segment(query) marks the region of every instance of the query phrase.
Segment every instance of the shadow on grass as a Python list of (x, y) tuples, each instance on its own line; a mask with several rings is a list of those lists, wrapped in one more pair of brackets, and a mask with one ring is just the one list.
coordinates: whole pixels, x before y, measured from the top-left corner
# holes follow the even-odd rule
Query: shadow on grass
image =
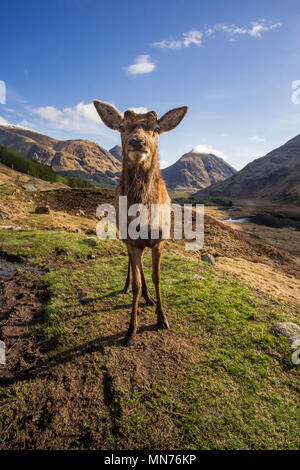
[[(47, 375), (51, 369), (58, 365), (70, 362), (83, 355), (95, 352), (99, 352), (103, 354), (105, 346), (116, 346), (123, 347), (123, 340), (128, 330), (124, 330), (124, 331), (114, 334), (98, 338), (95, 339), (58, 353), (45, 360), (45, 359), (38, 360), (37, 363), (32, 366), (17, 372), (8, 372), (7, 376), (0, 378), (0, 386), (8, 386), (18, 382), (25, 381), (39, 377), (43, 377)], [(148, 331), (156, 331), (157, 328), (156, 324), (140, 327), (137, 333), (138, 334)]]

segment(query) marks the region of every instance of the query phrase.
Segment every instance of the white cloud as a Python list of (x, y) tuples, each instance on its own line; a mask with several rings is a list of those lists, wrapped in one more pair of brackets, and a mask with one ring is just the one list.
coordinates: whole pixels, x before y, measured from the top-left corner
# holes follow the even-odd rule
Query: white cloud
[(150, 61), (150, 56), (148, 55), (141, 55), (137, 57), (136, 56), (135, 63), (128, 66), (124, 67), (125, 72), (130, 75), (134, 75), (141, 74), (149, 73), (153, 71), (156, 68), (155, 63)]
[(202, 144), (200, 144), (192, 148), (191, 152), (195, 153), (198, 154), (196, 153), (202, 154), (200, 153), (209, 154), (213, 154), (226, 160), (228, 157), (223, 151), (215, 149), (210, 145)]
[(183, 37), (184, 37), (183, 43), (185, 47), (189, 47), (192, 43), (193, 44), (199, 47), (202, 45), (202, 40), (203, 34), (201, 31), (195, 30), (187, 33), (183, 33)]
[(182, 33), (182, 39), (174, 40), (173, 39), (169, 40), (164, 40), (157, 42), (156, 42), (151, 45), (158, 48), (169, 49), (173, 49), (173, 50), (190, 47), (191, 43), (199, 47), (202, 45), (202, 41), (203, 33), (197, 30), (193, 30), (185, 33)]
[(31, 113), (40, 117), (50, 123), (52, 127), (70, 131), (85, 133), (98, 133), (101, 128), (99, 125), (101, 121), (92, 102), (87, 104), (80, 102), (72, 108), (68, 107), (61, 110), (58, 109), (53, 106), (45, 106), (32, 109)]
[(151, 45), (158, 48), (169, 49), (180, 49), (182, 46), (182, 41), (180, 40), (172, 40), (166, 41), (168, 40), (164, 40), (162, 41), (156, 42)]
[(256, 136), (252, 136), (251, 139), (252, 140), (256, 142), (261, 143), (265, 142), (265, 139), (259, 136), (255, 135)]
[(249, 23), (251, 24), (247, 27), (243, 27), (237, 26), (233, 24), (231, 25), (221, 24), (217, 24), (210, 28), (206, 29), (205, 33), (209, 36), (213, 34), (218, 31), (222, 31), (228, 34), (230, 40), (233, 40), (235, 35), (248, 35), (256, 38), (260, 38), (264, 32), (271, 30), (278, 29), (276, 28), (281, 27), (281, 23), (279, 22), (272, 24), (268, 24), (265, 19), (258, 21)]
[(144, 107), (131, 107), (133, 108), (129, 108), (129, 110), (133, 111), (138, 114), (143, 114), (148, 112), (148, 109)]
[(10, 124), (5, 118), (0, 116), (0, 125), (1, 125), (5, 126)]
[(275, 30), (283, 25), (279, 22), (271, 24), (264, 20), (252, 22), (248, 27), (237, 26), (234, 24), (229, 25), (225, 24), (217, 24), (207, 28), (203, 31), (195, 30), (181, 34), (181, 39), (177, 39), (163, 40), (158, 42), (152, 43), (152, 46), (159, 48), (176, 50), (177, 49), (186, 48), (191, 45), (195, 45), (199, 47), (203, 45), (203, 38), (204, 34), (209, 37), (215, 37), (215, 33), (220, 32), (227, 33), (229, 41), (234, 41), (236, 36), (241, 35), (248, 35), (255, 38), (261, 38), (263, 33), (271, 30)]
[(168, 161), (164, 160), (163, 160), (161, 161), (160, 162), (160, 168), (163, 169), (171, 165), (170, 164)]
[(32, 128), (30, 123), (25, 119), (23, 119), (23, 120), (19, 122), (14, 126), (22, 128), (27, 130), (34, 131), (34, 129)]

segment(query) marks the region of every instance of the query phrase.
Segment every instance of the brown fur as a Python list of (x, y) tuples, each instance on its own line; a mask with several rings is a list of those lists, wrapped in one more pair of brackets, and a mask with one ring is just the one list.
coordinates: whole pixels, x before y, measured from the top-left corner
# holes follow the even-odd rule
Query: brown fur
[[(150, 220), (152, 204), (170, 204), (170, 199), (165, 184), (162, 178), (159, 165), (158, 144), (159, 135), (176, 127), (184, 116), (188, 107), (177, 108), (165, 114), (161, 119), (157, 120), (157, 114), (153, 111), (143, 114), (137, 114), (132, 111), (126, 111), (123, 118), (120, 113), (111, 106), (94, 100), (95, 106), (100, 116), (106, 125), (121, 132), (123, 162), (119, 185), (116, 191), (117, 222), (118, 220), (118, 206), (119, 196), (127, 196), (128, 207), (133, 204), (142, 203), (147, 207)], [(152, 305), (156, 304), (157, 326), (162, 329), (170, 328), (163, 308), (160, 289), (160, 266), (164, 239), (160, 235), (159, 239), (151, 239), (149, 231), (149, 238), (133, 240), (129, 238), (123, 240), (127, 247), (129, 260), (128, 271), (124, 292), (128, 292), (132, 282), (133, 301), (130, 326), (125, 339), (125, 344), (130, 345), (134, 344), (137, 328), (138, 301), (141, 292), (147, 303)], [(152, 278), (156, 293), (156, 302), (150, 296), (144, 275), (142, 262), (144, 249), (149, 246), (152, 250)], [(135, 139), (139, 140), (140, 150), (135, 149), (132, 143)]]

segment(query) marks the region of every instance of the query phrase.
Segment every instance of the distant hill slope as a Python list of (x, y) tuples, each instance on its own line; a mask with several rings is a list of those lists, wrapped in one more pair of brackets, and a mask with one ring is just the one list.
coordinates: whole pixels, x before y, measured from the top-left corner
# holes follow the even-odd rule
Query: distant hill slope
[(109, 184), (116, 185), (121, 166), (120, 161), (102, 147), (95, 143), (88, 140), (71, 140), (61, 141), (30, 130), (12, 126), (0, 126), (0, 143), (34, 160), (52, 167), (58, 173), (64, 172), (64, 176), (77, 176), (91, 180), (95, 183), (104, 180)]
[(33, 160), (28, 157), (21, 154), (1, 144), (0, 145), (0, 163), (1, 163), (17, 171), (22, 173), (26, 173), (31, 176), (36, 177), (40, 179), (54, 183), (62, 183), (74, 188), (77, 187), (84, 188), (93, 186), (91, 183), (81, 178), (71, 176), (63, 179), (63, 177), (54, 172), (53, 168), (49, 166)]
[(215, 184), (197, 193), (202, 196), (219, 197), (219, 196), (240, 199), (254, 199), (283, 204), (290, 203), (300, 205), (300, 134), (280, 147), (272, 151), (264, 157), (257, 159), (250, 163), (244, 168), (229, 179), (223, 182)]
[(237, 171), (233, 168), (221, 158), (213, 154), (196, 153), (191, 151), (183, 156), (174, 164), (162, 170), (163, 177), (169, 189), (181, 191), (196, 191), (200, 188), (204, 188), (216, 182), (224, 180), (234, 174)]
[(115, 146), (109, 150), (110, 153), (121, 162), (122, 162), (122, 147), (119, 145), (117, 145)]
[(0, 164), (0, 196), (1, 194), (1, 188), (7, 188), (7, 186), (20, 189), (27, 189), (43, 191), (47, 191), (55, 189), (66, 189), (69, 187), (64, 184), (59, 182), (54, 182), (54, 183), (37, 178), (30, 175), (19, 172), (12, 169), (1, 163)]

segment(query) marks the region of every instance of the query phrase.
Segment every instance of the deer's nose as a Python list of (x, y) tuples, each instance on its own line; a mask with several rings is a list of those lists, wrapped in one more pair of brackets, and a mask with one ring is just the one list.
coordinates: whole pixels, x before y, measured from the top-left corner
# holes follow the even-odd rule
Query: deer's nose
[(131, 139), (130, 138), (129, 144), (136, 150), (142, 150), (144, 146), (145, 142), (144, 140), (140, 138), (135, 137)]

